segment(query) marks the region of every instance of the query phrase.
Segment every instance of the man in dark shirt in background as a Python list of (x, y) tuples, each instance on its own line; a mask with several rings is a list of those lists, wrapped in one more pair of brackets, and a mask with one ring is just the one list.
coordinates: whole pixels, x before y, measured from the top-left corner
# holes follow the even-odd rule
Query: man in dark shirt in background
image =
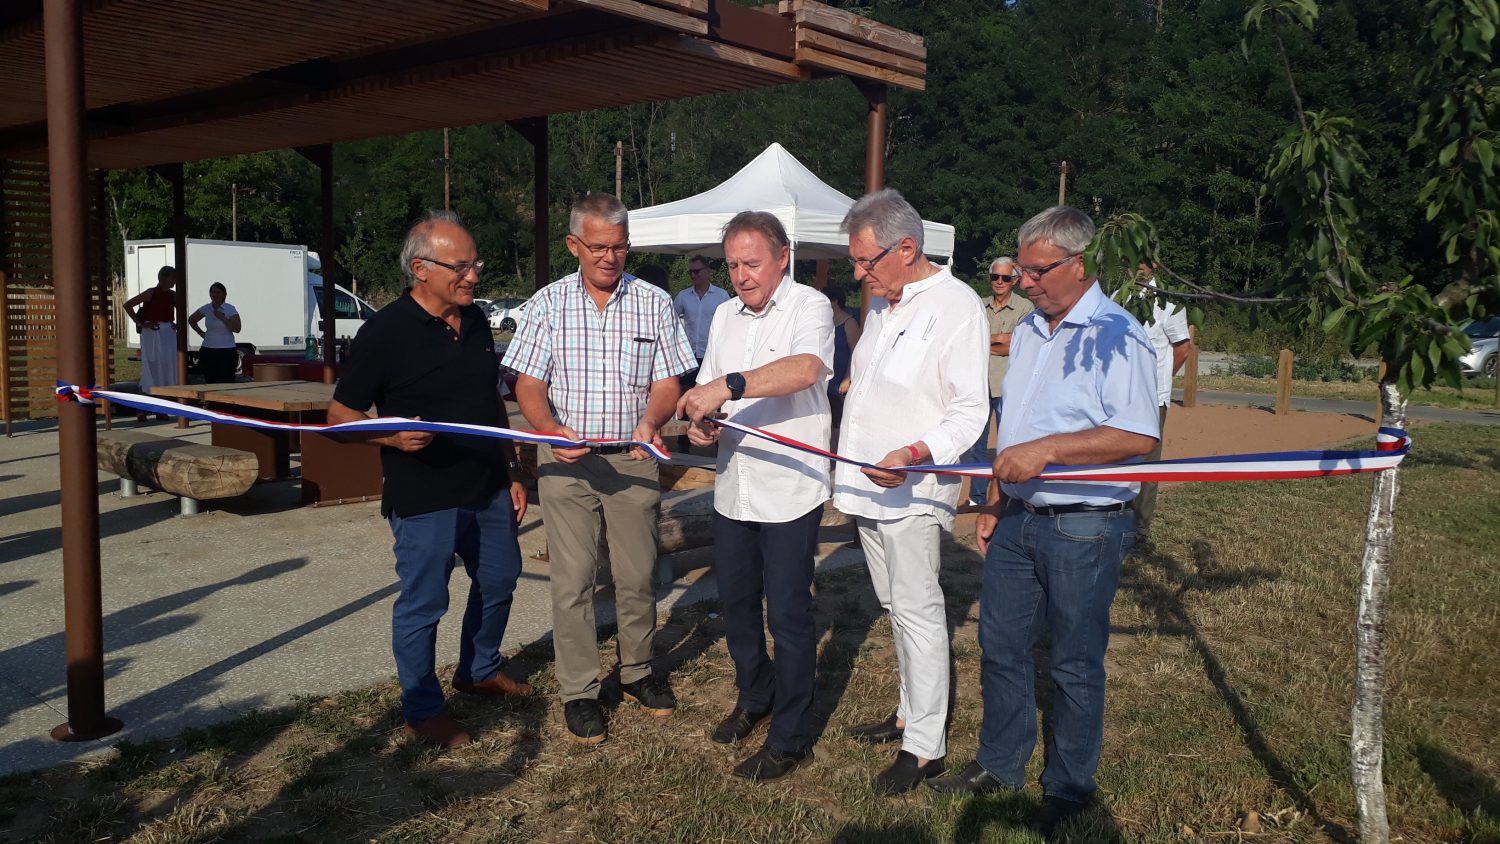
[[(516, 528), (526, 510), (526, 488), (511, 475), (519, 468), (511, 442), (481, 437), (406, 431), (389, 434), (344, 435), (380, 445), (384, 476), (382, 511), (391, 525), (400, 591), (393, 609), (393, 645), (407, 733), (438, 747), (456, 747), (468, 743), (469, 734), (444, 710), (444, 696), (435, 673), (436, 628), (448, 605), (448, 582), (457, 556), (471, 579), (453, 685), (458, 691), (493, 697), (530, 693), (532, 688), (501, 673), (500, 649), (521, 564)], [(498, 389), (498, 365), (486, 316), (472, 302), (481, 266), (473, 240), (454, 214), (434, 211), (410, 229), (400, 258), (411, 288), (360, 328), (328, 414), (330, 424), (361, 420), (373, 404), (380, 415), (505, 427), (509, 425)]]

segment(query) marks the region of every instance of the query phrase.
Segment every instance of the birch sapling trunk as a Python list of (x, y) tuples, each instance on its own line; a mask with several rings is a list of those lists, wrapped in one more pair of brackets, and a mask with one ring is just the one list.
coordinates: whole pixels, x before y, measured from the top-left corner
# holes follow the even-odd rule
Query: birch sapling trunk
[[(1398, 467), (1377, 472), (1367, 520), (1365, 549), (1362, 561), (1356, 631), (1355, 695), (1352, 708), (1351, 767), (1353, 786), (1358, 808), (1360, 839), (1363, 844), (1389, 844), (1389, 831), (1382, 768), (1383, 750), (1382, 723), (1385, 680), (1385, 635), (1390, 564), (1394, 533), (1394, 519), (1399, 488)], [(1383, 426), (1405, 429), (1407, 403), (1392, 380), (1382, 380), (1380, 387)]]

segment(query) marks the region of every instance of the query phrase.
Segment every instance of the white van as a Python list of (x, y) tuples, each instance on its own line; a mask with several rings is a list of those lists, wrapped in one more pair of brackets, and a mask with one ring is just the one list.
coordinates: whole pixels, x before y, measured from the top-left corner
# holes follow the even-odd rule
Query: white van
[[(216, 281), (227, 287), (227, 301), (239, 311), (243, 330), (235, 336), (241, 354), (304, 351), (309, 336), (318, 336), (323, 283), (319, 257), (304, 246), (188, 239), (187, 299), (188, 315), (209, 301), (208, 289)], [(124, 247), (127, 299), (156, 284), (158, 269), (176, 263), (174, 240), (168, 239), (126, 241)], [(353, 337), (364, 321), (374, 314), (374, 309), (342, 287), (335, 286), (336, 337)], [(126, 323), (128, 347), (138, 350), (140, 339), (134, 323)], [(197, 350), (198, 340), (195, 334), (189, 338), (189, 349)]]

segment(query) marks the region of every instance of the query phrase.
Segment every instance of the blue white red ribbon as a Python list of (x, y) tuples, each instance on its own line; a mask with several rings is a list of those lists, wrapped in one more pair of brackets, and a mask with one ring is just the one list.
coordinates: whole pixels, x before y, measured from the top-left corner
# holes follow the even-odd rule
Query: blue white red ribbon
[[(1307, 478), (1373, 472), (1396, 467), (1408, 453), (1412, 441), (1403, 429), (1380, 427), (1375, 451), (1319, 450), (1225, 455), (1132, 463), (1080, 466), (1050, 466), (1037, 477), (1041, 480), (1097, 482), (1216, 482)], [(240, 416), (150, 396), (58, 384), (56, 391), (59, 401), (74, 400), (88, 405), (101, 398), (126, 407), (202, 421), (261, 429), (318, 433), (335, 433), (417, 431), (487, 437), (562, 447), (637, 446), (661, 461), (671, 461), (671, 454), (652, 444), (629, 440), (572, 440), (540, 432), (499, 427), (386, 417), (330, 425), (281, 422)], [(878, 469), (873, 463), (857, 460), (766, 430), (726, 419), (714, 420), (719, 426), (861, 468)], [(992, 465), (987, 463), (901, 466), (884, 471), (978, 477), (992, 476)]]

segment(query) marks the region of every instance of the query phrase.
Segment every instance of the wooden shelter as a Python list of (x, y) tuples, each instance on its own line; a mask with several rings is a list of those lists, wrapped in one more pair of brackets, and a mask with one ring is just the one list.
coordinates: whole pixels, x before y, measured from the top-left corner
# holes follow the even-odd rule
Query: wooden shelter
[[(506, 120), (534, 144), (538, 209), (547, 207), (548, 115), (763, 87), (829, 76), (848, 76), (868, 99), (866, 188), (882, 187), (887, 86), (923, 90), (926, 48), (915, 35), (809, 0), (750, 7), (727, 0), (383, 0), (174, 0), (12, 0), (0, 8), (0, 77), (6, 80), (0, 120), (0, 414), (59, 415), (70, 718), (53, 733), (59, 739), (95, 739), (120, 727), (104, 713), (94, 410), (51, 401), (53, 381), (82, 384), (108, 381), (108, 331), (109, 295), (103, 283), (102, 170), (153, 166), (173, 183), (178, 269), (186, 274), (183, 161), (283, 148), (295, 148), (322, 169), (325, 274), (337, 279), (331, 194), (333, 142)], [(186, 350), (184, 285), (179, 285), (179, 368)], [(547, 215), (537, 214), (537, 255), (547, 255)], [(325, 284), (325, 313), (332, 313), (333, 284)], [(538, 260), (538, 284), (551, 277), (544, 260)], [(325, 347), (332, 350), (332, 321), (327, 321)]]

